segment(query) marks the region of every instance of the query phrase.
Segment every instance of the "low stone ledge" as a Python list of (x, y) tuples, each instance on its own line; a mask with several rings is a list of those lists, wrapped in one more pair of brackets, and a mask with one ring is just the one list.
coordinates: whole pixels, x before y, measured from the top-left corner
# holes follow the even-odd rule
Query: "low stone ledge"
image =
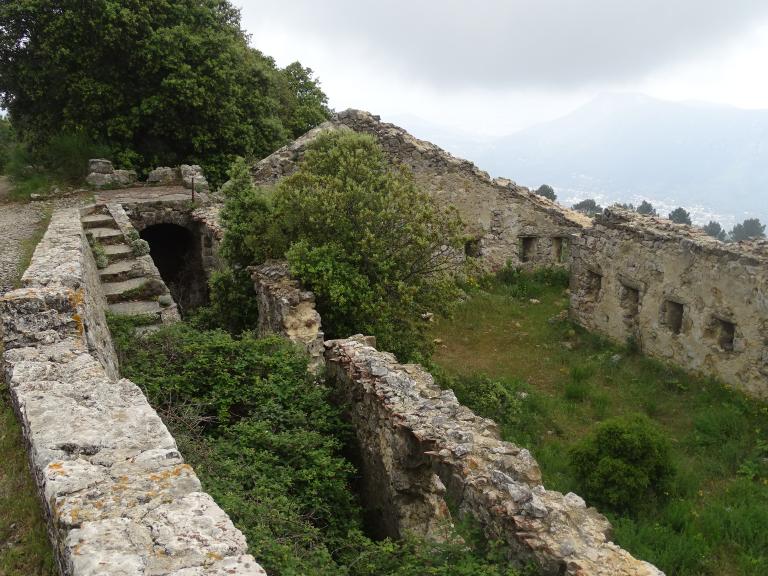
[[(5, 346), (2, 361), (3, 371), (28, 450), (31, 469), (39, 489), (59, 570), (63, 576), (123, 575), (127, 576), (216, 575), (260, 576), (266, 574), (248, 553), (245, 537), (207, 494), (203, 493), (194, 471), (184, 462), (170, 433), (134, 382), (112, 377), (91, 336), (104, 315), (98, 284), (90, 283), (90, 250), (79, 227), (78, 211), (56, 213), (24, 279), (26, 287), (0, 296), (0, 328)], [(52, 269), (66, 271), (58, 283)]]
[(359, 444), (364, 495), (388, 535), (397, 537), (408, 531), (440, 539), (443, 535), (438, 524), (451, 521), (446, 500), (455, 503), (462, 514), (470, 514), (482, 525), (487, 537), (505, 542), (512, 557), (522, 563), (533, 560), (548, 574), (580, 576), (662, 576), (658, 569), (634, 557), (608, 540), (609, 521), (572, 492), (566, 495), (543, 488), (538, 465), (527, 450), (500, 440), (495, 422), (478, 416), (458, 402), (451, 390), (442, 390), (420, 366), (398, 364), (393, 355), (373, 349), (362, 337), (325, 342), (325, 357), (329, 374), (336, 383), (338, 393), (347, 401)]
[(288, 262), (272, 260), (258, 266), (248, 268), (254, 284), (259, 312), (257, 331), (259, 335), (276, 334), (284, 336), (305, 348), (310, 357), (309, 369), (315, 373), (324, 365), (323, 356), (323, 336), (320, 317), (315, 308), (315, 298), (313, 293), (302, 289), (299, 284), (290, 274)]

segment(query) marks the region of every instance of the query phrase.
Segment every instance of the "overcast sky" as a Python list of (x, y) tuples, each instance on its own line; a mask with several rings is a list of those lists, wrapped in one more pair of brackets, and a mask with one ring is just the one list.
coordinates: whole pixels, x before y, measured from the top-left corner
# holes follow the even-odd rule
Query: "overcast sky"
[(252, 36), (252, 45), (274, 57), (281, 66), (298, 59), (317, 73), (334, 109), (360, 108), (382, 115), (384, 119), (416, 116), (433, 123), (479, 135), (503, 135), (540, 121), (562, 116), (603, 91), (631, 91), (671, 100), (700, 100), (753, 108), (768, 108), (768, 0), (376, 0), (240, 0), (244, 27)]

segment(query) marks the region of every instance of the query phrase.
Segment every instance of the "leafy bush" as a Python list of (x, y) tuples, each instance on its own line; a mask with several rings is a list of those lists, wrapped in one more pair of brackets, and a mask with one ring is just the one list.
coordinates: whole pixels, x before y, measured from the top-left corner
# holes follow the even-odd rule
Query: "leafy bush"
[(39, 162), (53, 179), (59, 182), (77, 184), (87, 175), (89, 159), (94, 158), (109, 157), (110, 149), (106, 146), (96, 143), (82, 131), (62, 132), (55, 135), (41, 148), (36, 153)]
[(646, 416), (637, 414), (629, 416), (616, 417), (598, 424), (592, 434), (570, 450), (570, 461), (584, 496), (594, 503), (620, 513), (636, 511), (653, 499), (662, 498), (674, 473), (668, 440), (654, 426)]
[(382, 348), (392, 351), (405, 361), (425, 356), (430, 349), (426, 323), (421, 318), (424, 313), (446, 313), (459, 294), (456, 282), (461, 275), (462, 226), (455, 209), (441, 209), (431, 196), (417, 188), (408, 172), (388, 166), (382, 149), (370, 135), (338, 132), (320, 135), (307, 151), (297, 173), (280, 181), (273, 193), (253, 189), (246, 165), (241, 161), (233, 167), (223, 218), (227, 229), (221, 252), (233, 267), (244, 267), (271, 257), (287, 257), (292, 273), (315, 295), (328, 337), (343, 337), (359, 332), (376, 335)]
[(223, 270), (213, 272), (209, 281), (209, 293), (210, 303), (206, 306), (196, 309), (190, 321), (193, 325), (200, 329), (212, 329), (219, 328), (235, 334), (254, 328), (258, 320), (258, 308), (252, 281), (246, 270), (228, 268)]

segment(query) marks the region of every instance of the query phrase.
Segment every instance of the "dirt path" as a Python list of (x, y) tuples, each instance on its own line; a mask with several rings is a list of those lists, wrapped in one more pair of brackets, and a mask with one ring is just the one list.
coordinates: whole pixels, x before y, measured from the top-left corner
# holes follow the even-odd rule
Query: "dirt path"
[(19, 273), (19, 265), (21, 261), (33, 247), (32, 242), (42, 234), (41, 228), (44, 218), (55, 208), (67, 206), (77, 206), (85, 203), (90, 199), (86, 197), (72, 197), (36, 202), (21, 203), (8, 201), (8, 194), (10, 190), (10, 185), (5, 177), (0, 176), (0, 295), (12, 289)]

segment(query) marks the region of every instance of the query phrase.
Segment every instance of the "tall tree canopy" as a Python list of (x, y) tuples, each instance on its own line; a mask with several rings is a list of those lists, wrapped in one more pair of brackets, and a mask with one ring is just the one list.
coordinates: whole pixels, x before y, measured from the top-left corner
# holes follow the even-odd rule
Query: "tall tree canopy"
[(0, 0), (0, 104), (8, 110), (19, 134), (39, 147), (60, 131), (83, 132), (95, 141), (109, 144), (118, 163), (139, 168), (190, 161), (202, 163), (214, 181), (220, 179), (235, 156), (265, 156), (301, 130), (323, 120), (328, 114), (325, 98), (308, 70), (297, 64), (280, 71), (271, 59), (250, 48), (240, 25), (240, 13), (228, 0), (97, 0), (91, 3), (72, 0)]
[(719, 222), (711, 221), (703, 227), (704, 232), (710, 236), (717, 239), (717, 240), (724, 241), (726, 240), (726, 233)]
[(542, 184), (535, 192), (536, 194), (547, 198), (553, 201), (555, 201), (557, 197), (555, 191), (550, 185), (546, 184)]
[(603, 212), (603, 208), (593, 199), (586, 199), (576, 203), (572, 207), (573, 209), (586, 215), (592, 217)]
[(638, 206), (636, 211), (641, 214), (652, 216), (657, 216), (658, 214), (656, 210), (650, 202), (643, 200), (639, 206)]
[(682, 224), (691, 225), (692, 221), (689, 213), (683, 207), (678, 207), (669, 214), (668, 218), (673, 222), (678, 224)]
[(731, 240), (735, 241), (739, 241), (759, 239), (765, 237), (765, 225), (761, 224), (760, 219), (755, 218), (745, 220), (741, 223), (734, 226), (729, 235)]

